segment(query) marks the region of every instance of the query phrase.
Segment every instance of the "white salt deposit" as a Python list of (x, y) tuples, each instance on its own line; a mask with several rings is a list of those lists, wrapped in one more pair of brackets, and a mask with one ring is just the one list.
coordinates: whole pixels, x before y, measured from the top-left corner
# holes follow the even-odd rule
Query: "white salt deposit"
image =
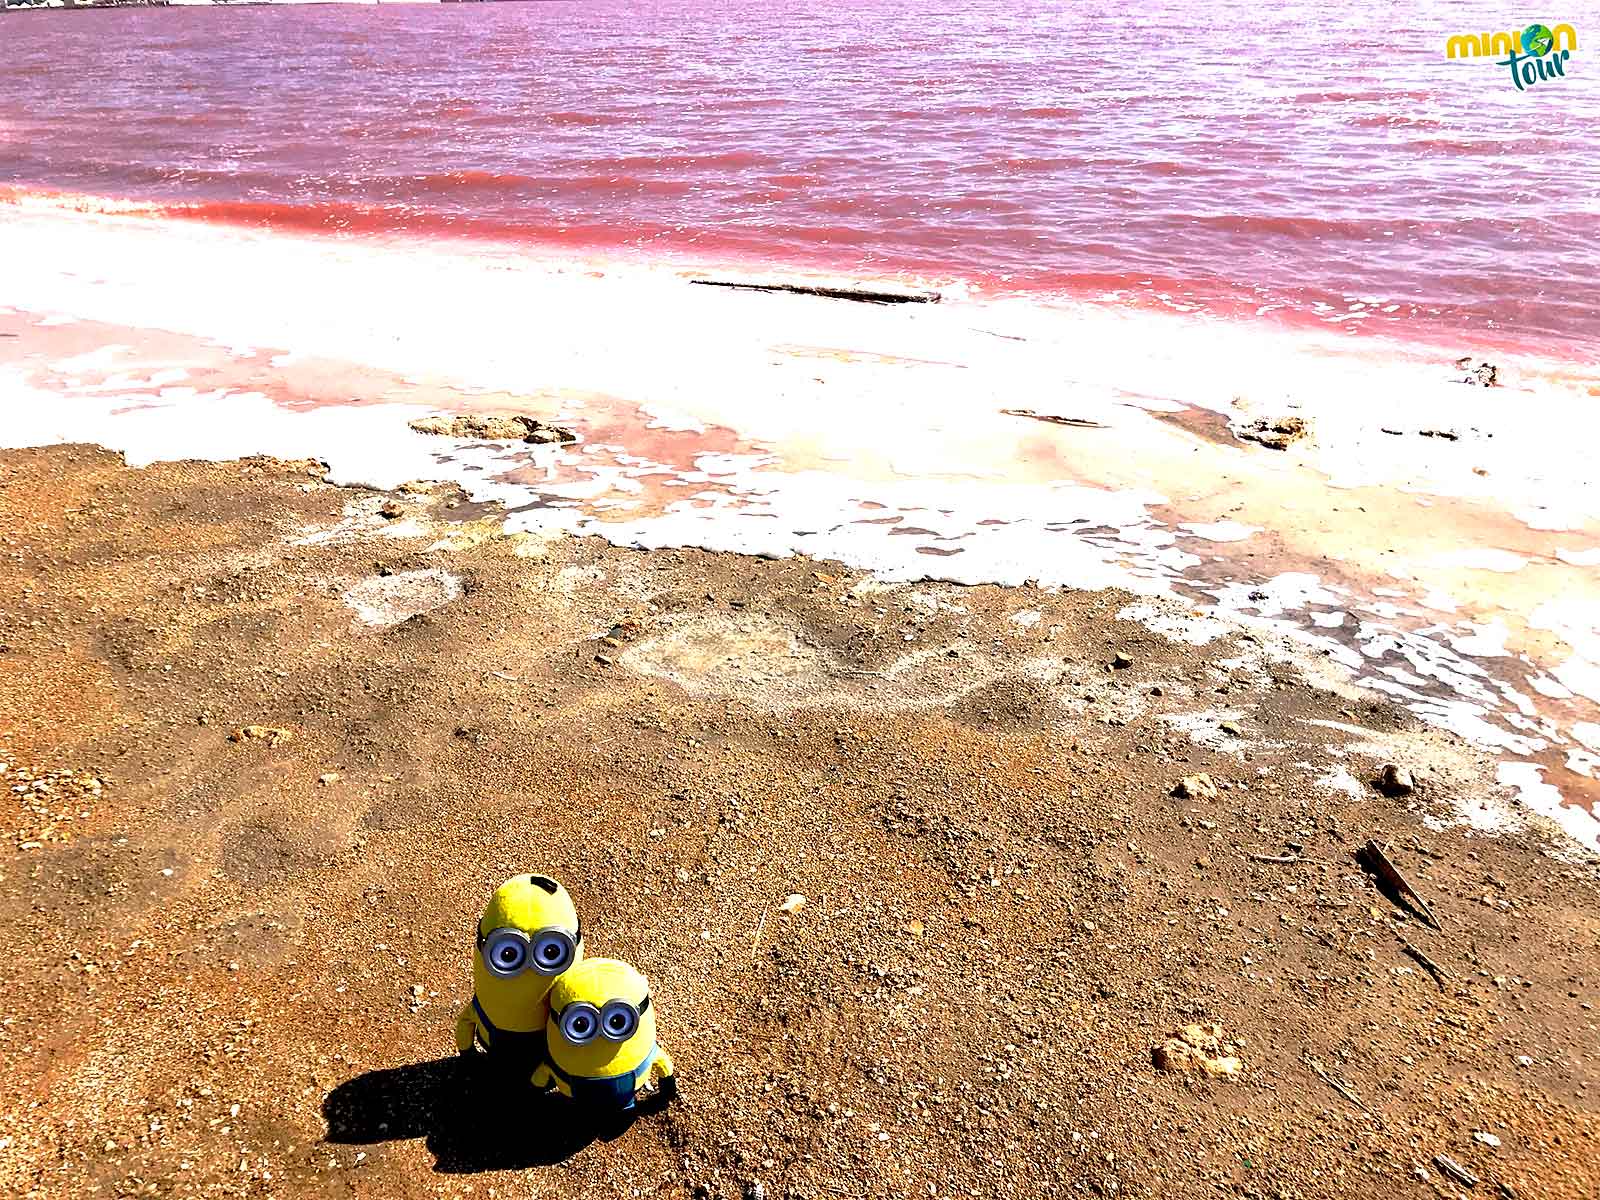
[(459, 599), (463, 593), (460, 578), (440, 569), (425, 569), (369, 578), (349, 587), (341, 597), (363, 623), (380, 627), (391, 626)]

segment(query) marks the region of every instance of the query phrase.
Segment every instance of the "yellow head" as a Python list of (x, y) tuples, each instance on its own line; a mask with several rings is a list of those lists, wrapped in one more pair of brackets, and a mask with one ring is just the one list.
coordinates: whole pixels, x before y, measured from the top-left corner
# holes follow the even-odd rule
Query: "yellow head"
[(657, 1042), (655, 1012), (645, 977), (628, 963), (612, 959), (586, 959), (556, 980), (550, 996), (551, 1019), (547, 1035), (550, 1057), (568, 1075), (580, 1078), (605, 1078), (634, 1070), (650, 1055)]
[(495, 890), (477, 925), (474, 964), (474, 991), (487, 1016), (500, 1029), (522, 1033), (544, 1028), (547, 1015), (549, 991), (559, 975), (583, 959), (581, 926), (571, 897), (563, 886), (545, 875), (527, 874), (514, 877)]

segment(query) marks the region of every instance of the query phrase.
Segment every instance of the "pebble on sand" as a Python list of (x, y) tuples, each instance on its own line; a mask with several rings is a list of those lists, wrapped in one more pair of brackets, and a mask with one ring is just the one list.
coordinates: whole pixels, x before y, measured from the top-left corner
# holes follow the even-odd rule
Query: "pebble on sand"
[(1214, 800), (1219, 796), (1219, 790), (1206, 772), (1183, 777), (1174, 787), (1171, 794), (1176, 797), (1184, 799), (1199, 799)]
[(1243, 1073), (1244, 1063), (1235, 1053), (1235, 1047), (1223, 1039), (1222, 1027), (1217, 1023), (1189, 1024), (1152, 1050), (1152, 1063), (1158, 1070), (1174, 1073), (1200, 1072), (1215, 1078), (1224, 1079), (1236, 1077)]
[(1415, 789), (1415, 781), (1411, 771), (1394, 763), (1388, 763), (1381, 768), (1377, 781), (1377, 787), (1384, 794), (1390, 796), (1403, 796), (1411, 794)]

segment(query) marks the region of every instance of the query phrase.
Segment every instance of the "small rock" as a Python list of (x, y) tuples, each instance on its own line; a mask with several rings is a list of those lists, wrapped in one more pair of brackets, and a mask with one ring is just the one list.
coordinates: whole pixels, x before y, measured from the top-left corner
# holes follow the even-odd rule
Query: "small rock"
[(378, 510), (380, 516), (390, 520), (397, 519), (405, 514), (405, 507), (396, 500), (388, 500)]
[(803, 895), (796, 893), (789, 895), (779, 906), (780, 911), (790, 914), (797, 913), (807, 902), (807, 898)]
[(1234, 427), (1232, 431), (1238, 439), (1253, 441), (1272, 449), (1283, 450), (1295, 442), (1309, 436), (1311, 432), (1311, 423), (1300, 416), (1287, 416), (1258, 418), (1246, 425)]
[(1134, 660), (1121, 652), (1117, 652), (1114, 656), (1110, 664), (1113, 669), (1121, 670), (1131, 668), (1134, 664)]
[(1207, 773), (1200, 773), (1183, 777), (1173, 789), (1171, 795), (1184, 799), (1196, 799), (1215, 800), (1220, 793)]
[(328, 772), (319, 776), (318, 781), (319, 784), (325, 786), (338, 782), (342, 777), (339, 772)]
[(1486, 1146), (1493, 1148), (1499, 1148), (1501, 1145), (1501, 1139), (1494, 1135), (1485, 1131), (1475, 1131), (1472, 1136), (1474, 1140)]
[(1415, 789), (1415, 781), (1410, 771), (1393, 763), (1388, 763), (1381, 768), (1376, 785), (1383, 794), (1390, 796), (1403, 796), (1411, 794)]
[(1215, 1023), (1189, 1024), (1152, 1050), (1152, 1063), (1160, 1070), (1175, 1073), (1199, 1071), (1214, 1078), (1224, 1079), (1237, 1077), (1243, 1072), (1244, 1064), (1234, 1052), (1235, 1047), (1224, 1040), (1221, 1026)]
[(1230, 721), (1225, 721), (1220, 723), (1219, 728), (1223, 733), (1236, 737), (1243, 737), (1243, 731), (1239, 725)]
[(766, 1200), (766, 1192), (763, 1184), (758, 1180), (751, 1180), (744, 1187), (744, 1200)]
[(1455, 359), (1455, 367), (1464, 373), (1460, 381), (1470, 385), (1489, 387), (1498, 386), (1498, 369), (1496, 365), (1475, 359), (1470, 355)]
[(421, 433), (462, 438), (475, 438), (487, 440), (513, 440), (536, 444), (564, 443), (576, 440), (576, 434), (566, 428), (547, 424), (528, 416), (504, 416), (468, 414), (452, 417), (438, 415), (416, 419), (409, 423), (411, 429)]

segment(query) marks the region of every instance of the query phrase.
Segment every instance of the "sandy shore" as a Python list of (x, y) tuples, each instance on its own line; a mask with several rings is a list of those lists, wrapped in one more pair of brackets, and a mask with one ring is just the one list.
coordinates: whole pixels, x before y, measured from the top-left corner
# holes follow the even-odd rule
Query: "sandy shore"
[[(0, 453), (0, 757), (12, 786), (0, 890), (4, 934), (0, 1188), (12, 1195), (976, 1196), (1053, 1195), (1456, 1196), (1437, 1154), (1480, 1179), (1475, 1194), (1589, 1198), (1598, 1190), (1593, 1009), (1600, 887), (1596, 864), (1494, 782), (1495, 759), (1338, 680), (1295, 638), (1223, 627), (1180, 602), (1124, 592), (880, 582), (835, 563), (671, 549), (632, 551), (592, 537), (507, 532), (502, 514), (442, 485), (384, 493), (331, 486), (315, 463), (127, 465), (105, 450), (66, 446)], [(594, 945), (633, 959), (650, 975), (685, 1091), (680, 1103), (608, 1142), (589, 1140), (539, 1104), (486, 1122), (449, 1055), (451, 1019), (469, 984), (466, 922), (501, 876), (536, 864), (571, 885)], [(1157, 1071), (1151, 1052), (1186, 1024), (1217, 1022), (1245, 1065), (1233, 1081)], [(1353, 853), (1378, 837), (1439, 918), (1437, 931), (1376, 890)], [(1367, 782), (1387, 760), (1417, 772), (1417, 792), (1390, 800)], [(1200, 771), (1218, 784), (1215, 797), (1176, 799), (1173, 784)], [(292, 731), (279, 745), (228, 739), (252, 723)], [(792, 917), (776, 908), (793, 891), (809, 899)]]
[[(0, 394), (8, 405), (0, 446), (94, 441), (142, 463), (173, 458), (320, 457), (337, 481), (390, 487), (414, 478), (445, 479), (509, 509), (512, 530), (594, 532), (620, 545), (835, 557), (888, 578), (1106, 588), (1173, 598), (1268, 634), (1284, 633), (1428, 721), (1499, 755), (1499, 777), (1590, 849), (1600, 841), (1600, 496), (1589, 449), (1600, 436), (1594, 366), (1511, 349), (1406, 345), (1350, 333), (1368, 315), (1361, 301), (1306, 328), (1084, 301), (1047, 304), (941, 286), (941, 304), (883, 307), (692, 286), (696, 276), (750, 277), (724, 265), (540, 257), (516, 246), (310, 237), (151, 218), (138, 207), (34, 199), (6, 203), (0, 227)], [(574, 446), (540, 448), (420, 437), (406, 427), (412, 417), (436, 411), (518, 410), (574, 428)], [(1313, 435), (1280, 452), (1239, 440), (1234, 430), (1282, 415), (1309, 421)], [(1463, 386), (1455, 355), (1481, 349), (1499, 361), (1499, 387)]]

